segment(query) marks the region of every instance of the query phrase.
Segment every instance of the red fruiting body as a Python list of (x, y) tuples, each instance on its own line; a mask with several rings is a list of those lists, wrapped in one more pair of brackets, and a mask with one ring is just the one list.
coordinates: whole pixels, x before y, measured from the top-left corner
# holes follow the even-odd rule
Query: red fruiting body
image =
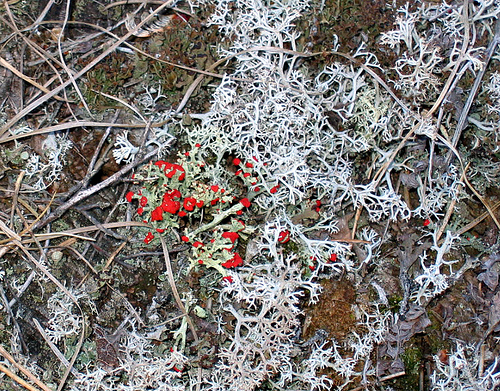
[(181, 198), (181, 194), (179, 190), (177, 189), (173, 189), (171, 190), (166, 192), (164, 196), (164, 198), (167, 197), (172, 199), (175, 198)]
[(337, 259), (337, 254), (333, 253), (330, 256), (329, 261), (331, 262), (335, 262)]
[(224, 276), (222, 279), (229, 282), (230, 283), (234, 282), (233, 281), (232, 276)]
[(189, 242), (189, 238), (187, 236), (183, 236), (182, 235), (181, 240), (185, 242)]
[(222, 235), (222, 237), (228, 239), (233, 243), (239, 238), (239, 234), (236, 232), (224, 232)]
[(251, 204), (249, 200), (247, 199), (249, 198), (244, 198), (239, 201), (243, 206), (249, 208)]
[(279, 187), (279, 184), (270, 189), (270, 193), (273, 194), (277, 192)]
[(178, 172), (180, 173), (178, 178), (181, 182), (185, 177), (185, 173), (184, 168), (180, 165), (173, 163), (162, 161), (158, 161), (154, 164), (164, 170), (164, 172), (167, 177), (171, 179)]
[(212, 184), (211, 189), (213, 192), (218, 192), (219, 190), (219, 186), (215, 185), (213, 185)]
[(196, 206), (196, 199), (192, 197), (186, 197), (184, 200), (183, 205), (185, 210), (190, 211), (190, 212), (193, 211), (195, 206)]
[(248, 168), (253, 168), (253, 163), (249, 162), (248, 162), (244, 165)]
[(145, 244), (149, 244), (154, 238), (154, 235), (150, 232), (149, 231), (146, 237), (145, 236), (144, 242)]
[(132, 196), (133, 198), (134, 194), (132, 191), (129, 191), (126, 195), (125, 197), (128, 202), (131, 202), (132, 200)]
[(430, 219), (425, 219), (423, 223), (424, 226), (426, 226), (430, 225), (431, 222)]
[(179, 198), (181, 196), (180, 192), (176, 189), (164, 193), (163, 197), (163, 201), (161, 205), (162, 208), (164, 212), (168, 212), (169, 213), (174, 214), (178, 212), (180, 208), (180, 202), (173, 199), (175, 198)]
[(239, 255), (238, 253), (234, 253), (234, 254), (233, 258), (224, 263), (222, 263), (222, 266), (226, 268), (231, 268), (239, 266), (243, 264), (243, 260), (242, 259)]
[(163, 211), (173, 214), (175, 214), (179, 211), (180, 207), (180, 203), (179, 201), (175, 201), (169, 198), (164, 197), (163, 201), (161, 205)]
[(154, 221), (162, 221), (163, 219), (163, 212), (162, 207), (158, 207), (154, 209), (151, 214), (151, 220)]
[(148, 199), (144, 196), (142, 196), (139, 202), (140, 206), (142, 206), (143, 207), (147, 205), (148, 201)]
[(279, 236), (278, 237), (278, 241), (283, 244), (287, 243), (290, 239), (290, 232), (287, 230), (280, 232)]
[(234, 158), (233, 160), (233, 164), (237, 166), (241, 164), (241, 160), (238, 158)]

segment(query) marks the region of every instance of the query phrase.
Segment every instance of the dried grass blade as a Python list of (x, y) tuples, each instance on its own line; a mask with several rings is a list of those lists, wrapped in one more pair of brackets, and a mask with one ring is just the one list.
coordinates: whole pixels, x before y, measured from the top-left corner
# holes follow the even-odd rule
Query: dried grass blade
[(109, 267), (112, 263), (116, 257), (125, 246), (128, 243), (126, 242), (122, 242), (118, 248), (112, 253), (106, 262), (106, 263), (103, 269), (102, 268), (102, 272), (106, 272)]
[[(61, 85), (36, 100), (19, 112), (5, 124), (0, 129), (0, 141), (3, 135), (14, 125), (21, 119), (31, 112), (36, 108), (53, 97), (72, 83), (72, 79), (64, 81)], [(73, 79), (76, 80), (85, 74), (95, 66), (129, 38), (133, 35), (131, 31), (122, 37), (108, 48), (80, 71), (73, 76)], [(157, 13), (171, 5), (175, 0), (169, 0), (159, 7), (141, 22), (136, 27), (140, 28), (154, 17)]]
[[(45, 87), (29, 77), (25, 75), (13, 66), (7, 62), (4, 58), (0, 57), (0, 65), (7, 69), (23, 80), (32, 85), (40, 90), (45, 93), (49, 93), (51, 91)], [(60, 101), (67, 102), (65, 99), (55, 95), (54, 97), (55, 99)]]
[(13, 227), (14, 217), (17, 205), (19, 198), (19, 193), (23, 177), (24, 177), (25, 173), (25, 171), (21, 171), (16, 180), (14, 192), (12, 200), (11, 212), (10, 221), (10, 227)]
[[(96, 231), (100, 229), (100, 227), (96, 225), (91, 226), (83, 227), (74, 229), (57, 232), (37, 234), (33, 235), (38, 240), (48, 240), (67, 236), (85, 240), (94, 241), (95, 239), (83, 236), (79, 234)], [(113, 222), (109, 223), (105, 223), (101, 224), (102, 227), (107, 229), (127, 227), (135, 226), (139, 226), (148, 227), (148, 225), (144, 223), (138, 222)], [(27, 239), (22, 241), (24, 244), (33, 243), (36, 239)]]
[(164, 255), (165, 263), (167, 271), (167, 275), (176, 303), (181, 311), (184, 315), (194, 337), (195, 341), (199, 340), (195, 327), (185, 308), (178, 292), (173, 274), (172, 269), (169, 253), (166, 243), (164, 238), (160, 235), (159, 237), (161, 242)]
[[(44, 339), (54, 354), (62, 363), (66, 368), (69, 366), (69, 362), (66, 358), (57, 347), (50, 339), (47, 335), (45, 331), (36, 318), (32, 318), (32, 320), (43, 339)], [(72, 369), (72, 374), (76, 376), (79, 373), (74, 369)]]
[[(48, 133), (54, 132), (62, 130), (67, 130), (75, 128), (86, 127), (108, 127), (131, 128), (142, 128), (145, 126), (141, 124), (130, 124), (108, 123), (104, 122), (84, 121), (72, 121), (51, 126), (43, 128), (26, 133), (5, 137), (0, 139), (0, 144), (33, 136)], [(156, 126), (160, 126), (163, 124), (152, 124)]]
[(48, 387), (34, 375), (27, 369), (23, 366), (16, 362), (14, 358), (0, 345), (0, 354), (5, 358), (15, 367), (21, 372), (25, 375), (39, 387), (43, 390), (46, 391), (53, 391)]
[[(37, 260), (26, 248), (23, 243), (15, 238), (16, 235), (11, 236), (13, 244), (17, 246), (36, 267), (62, 291), (71, 299), (80, 312), (82, 317), (82, 330), (78, 341), (75, 347), (75, 351), (65, 372), (56, 391), (61, 391), (64, 386), (83, 344), (86, 327), (84, 314), (77, 300), (73, 294), (51, 274), (47, 267)], [(5, 225), (0, 220), (0, 224)]]
[[(480, 223), (487, 217), (490, 215), (490, 211), (486, 211), (479, 216), (468, 224), (456, 232), (456, 235), (461, 235), (473, 228)], [(500, 201), (499, 201), (491, 207), (491, 212), (494, 212), (499, 206), (500, 208)]]
[(38, 391), (40, 390), (32, 386), (24, 380), (12, 372), (7, 368), (1, 364), (0, 365), (0, 372), (4, 373), (13, 380), (25, 388), (30, 391)]
[(469, 188), (476, 196), (486, 208), (490, 216), (493, 220), (498, 228), (500, 229), (500, 223), (496, 217), (493, 210), (486, 201), (475, 189), (469, 181), (468, 182), (467, 176), (464, 176), (464, 181)]

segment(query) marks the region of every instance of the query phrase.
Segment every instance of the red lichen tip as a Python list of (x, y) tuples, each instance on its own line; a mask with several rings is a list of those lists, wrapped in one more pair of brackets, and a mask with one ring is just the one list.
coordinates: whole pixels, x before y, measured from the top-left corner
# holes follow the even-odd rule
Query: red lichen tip
[(278, 241), (283, 244), (287, 243), (290, 239), (290, 232), (287, 230), (279, 232)]
[(133, 198), (134, 194), (132, 191), (129, 191), (126, 195), (125, 197), (128, 202), (131, 202), (132, 200), (132, 196)]
[(249, 208), (251, 204), (249, 200), (247, 199), (249, 198), (244, 198), (239, 201), (243, 206)]
[(144, 242), (145, 244), (149, 244), (154, 238), (154, 235), (150, 232), (149, 231), (146, 237), (145, 236)]

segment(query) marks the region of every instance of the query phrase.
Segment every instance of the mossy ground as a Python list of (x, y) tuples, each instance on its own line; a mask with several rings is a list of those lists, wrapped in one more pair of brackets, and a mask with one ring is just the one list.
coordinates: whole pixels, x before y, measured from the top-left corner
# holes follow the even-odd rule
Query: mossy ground
[[(154, 300), (161, 300), (160, 313), (167, 317), (180, 314), (165, 278), (160, 249), (145, 250), (141, 239), (130, 237), (130, 232), (120, 232), (130, 244), (117, 253), (124, 238), (96, 233), (89, 242), (75, 238), (53, 240), (45, 253), (51, 261), (51, 273), (69, 288), (76, 288), (83, 283), (94, 288), (89, 294), (93, 303), (83, 307), (90, 333), (76, 364), (81, 367), (97, 357), (96, 345), (99, 338), (95, 330), (100, 327), (112, 334), (129, 314), (127, 303), (144, 313)], [(210, 10), (206, 9), (187, 21), (176, 19), (163, 31), (146, 38), (134, 38), (134, 44), (155, 58), (115, 51), (79, 80), (78, 84), (90, 109), (88, 114), (76, 100), (69, 107), (81, 116), (108, 119), (116, 109), (124, 110), (123, 104), (104, 95), (112, 95), (142, 111), (136, 100), (148, 89), (160, 89), (165, 97), (156, 102), (155, 112), (177, 107), (196, 76), (194, 72), (156, 61), (157, 59), (198, 69), (207, 69), (218, 59), (215, 46), (219, 38), (216, 28), (205, 23)], [(427, 385), (434, 355), (445, 349), (452, 349), (452, 339), (466, 340), (479, 339), (485, 330), (471, 319), (487, 320), (489, 292), (477, 292), (479, 267), (466, 273), (464, 280), (431, 302), (428, 309), (432, 323), (425, 332), (409, 340), (402, 356), (406, 375), (389, 383), (396, 390), (418, 390), (421, 377)], [(380, 33), (391, 28), (394, 18), (394, 7), (389, 10), (385, 1), (327, 0), (321, 10), (318, 3), (296, 25), (301, 34), (299, 51), (326, 52), (332, 50), (333, 34), (337, 34), (342, 51), (354, 51), (362, 41), (377, 54), (382, 67), (389, 68), (394, 61), (393, 52), (379, 52), (375, 43)], [(74, 146), (59, 183), (48, 188), (48, 192), (28, 191), (21, 196), (30, 206), (20, 205), (13, 211), (12, 193), (28, 152), (39, 150), (45, 136), (36, 136), (22, 142), (3, 144), (0, 156), (0, 217), (20, 231), (48, 205), (53, 190), (63, 194), (84, 178), (97, 143), (103, 133), (102, 129), (80, 128), (69, 133)], [(301, 335), (305, 339), (311, 338), (318, 329), (324, 329), (340, 343), (356, 328), (355, 308), (369, 298), (369, 292), (355, 292), (353, 284), (345, 277), (338, 281), (322, 280), (324, 292), (319, 304), (304, 308), (305, 325)], [(48, 384), (62, 375), (62, 369), (32, 323), (34, 317), (44, 324), (50, 318), (44, 305), (56, 288), (47, 280), (30, 285), (13, 307), (23, 346), (18, 349), (43, 367)], [(115, 206), (123, 200), (125, 185), (119, 184), (85, 200), (50, 226), (53, 232), (82, 227), (97, 221), (120, 221), (127, 212), (126, 205)], [(396, 312), (403, 294), (398, 281), (398, 237), (419, 234), (419, 224), (405, 222), (388, 224), (372, 224), (379, 231), (390, 230), (393, 239), (382, 246), (386, 263), (378, 268), (368, 266), (363, 277), (368, 281), (372, 275), (379, 275), (390, 286), (388, 310)], [(116, 23), (135, 7), (131, 4), (106, 8), (91, 0), (77, 0), (72, 7), (70, 19), (76, 22), (87, 22), (105, 27)], [(3, 287), (6, 297), (12, 299), (16, 294), (12, 286), (22, 286), (34, 266), (19, 253), (7, 251), (2, 257), (1, 270), (5, 271)], [(471, 244), (456, 251), (460, 257), (475, 257), (486, 248), (497, 244), (498, 230), (490, 217), (471, 230)], [(211, 273), (194, 271), (188, 277), (179, 279), (177, 289), (181, 292), (194, 290), (207, 308), (217, 297), (216, 289), (206, 288), (214, 282)], [(107, 42), (104, 36), (64, 52), (66, 63), (74, 70), (81, 69), (96, 57), (93, 49)], [(62, 122), (71, 117), (70, 110), (56, 102), (46, 104), (24, 121), (35, 129), (46, 121)], [(204, 113), (210, 108), (211, 95), (218, 80), (207, 77), (192, 96), (185, 109), (186, 113)], [(41, 84), (47, 83), (54, 74), (46, 65), (34, 66), (38, 58), (31, 52), (24, 55), (26, 63), (24, 72)], [(19, 1), (10, 6), (18, 21), (35, 19), (45, 3)], [(473, 220), (483, 212), (477, 200), (469, 198), (456, 206), (461, 212), (453, 217), (456, 223)], [(56, 43), (51, 37), (52, 25), (43, 25), (30, 38), (47, 50), (55, 52)], [(197, 319), (204, 347), (209, 352), (219, 337), (210, 322)], [(0, 345), (10, 346), (14, 325), (9, 314), (0, 311)], [(466, 153), (477, 162), (498, 161), (499, 155), (488, 155), (491, 140), (483, 137), (481, 147)], [(98, 175), (94, 177), (93, 183), (98, 183), (121, 169), (111, 158), (108, 141), (108, 151)], [(2, 56), (10, 55), (16, 63), (24, 49), (20, 40), (9, 40), (2, 48)], [(312, 75), (329, 62), (327, 55), (313, 58), (307, 65)], [(92, 32), (91, 28), (75, 24), (70, 30), (68, 41)], [(500, 196), (498, 185), (484, 186), (487, 202), (494, 203)], [(18, 81), (9, 76), (4, 76), (13, 90), (11, 100), (18, 103), (21, 98), (16, 88)], [(173, 255), (181, 265), (186, 256), (186, 249), (180, 246)], [(231, 70), (231, 61), (216, 69), (220, 75)], [(90, 261), (97, 273), (90, 272), (77, 253)], [(73, 341), (68, 340), (61, 349), (70, 357)], [(15, 105), (7, 105), (3, 113), (10, 118), (15, 112)], [(63, 3), (50, 12), (56, 19), (63, 11)], [(215, 363), (207, 356), (200, 365), (208, 369)], [(367, 164), (369, 156), (358, 156), (359, 165)], [(1, 389), (17, 389), (7, 379)], [(56, 250), (62, 252), (62, 257), (56, 261), (51, 257)], [(113, 255), (114, 263), (104, 272), (103, 267)], [(0, 32), (7, 33), (10, 29), (0, 21)], [(417, 200), (415, 190), (409, 190), (409, 200)], [(464, 140), (474, 140), (474, 135), (468, 131)], [(170, 328), (174, 331), (181, 321), (174, 321)], [(464, 89), (474, 81), (463, 79)], [(31, 249), (44, 244), (34, 242)], [(34, 91), (26, 89), (27, 97)], [(345, 214), (357, 212), (346, 209)], [(106, 364), (114, 366), (110, 358)], [(132, 134), (138, 140), (141, 134)]]

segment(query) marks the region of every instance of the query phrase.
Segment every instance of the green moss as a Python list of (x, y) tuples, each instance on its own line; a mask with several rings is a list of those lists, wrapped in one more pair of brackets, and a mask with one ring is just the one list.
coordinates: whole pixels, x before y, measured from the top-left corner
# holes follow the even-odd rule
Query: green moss
[(400, 304), (403, 298), (399, 295), (395, 294), (388, 297), (389, 309), (392, 313), (398, 313), (400, 309)]
[(419, 391), (419, 378), (420, 368), (422, 361), (423, 356), (422, 352), (417, 346), (412, 346), (407, 348), (401, 356), (401, 358), (404, 364), (405, 368), (406, 375), (389, 382), (392, 389), (400, 391)]

